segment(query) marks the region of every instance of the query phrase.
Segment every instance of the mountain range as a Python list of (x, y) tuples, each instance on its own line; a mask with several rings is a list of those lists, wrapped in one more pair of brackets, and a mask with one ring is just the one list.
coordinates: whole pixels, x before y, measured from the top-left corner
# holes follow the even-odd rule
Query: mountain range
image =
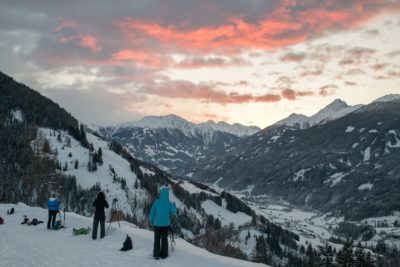
[(200, 160), (205, 158), (206, 154), (222, 149), (229, 149), (231, 145), (246, 136), (252, 135), (261, 129), (254, 126), (249, 127), (238, 124), (231, 125), (224, 122), (217, 122), (209, 121), (205, 123), (195, 124), (175, 115), (168, 115), (166, 116), (152, 116), (146, 117), (139, 121), (106, 127), (101, 127), (97, 129), (101, 135), (105, 136), (109, 140), (116, 140), (125, 146), (131, 154), (141, 160), (155, 164), (164, 170), (168, 171), (175, 175), (179, 175), (179, 169), (186, 167), (184, 166), (195, 164)]
[[(229, 151), (220, 151), (208, 156), (196, 166), (185, 170), (191, 178), (204, 182), (215, 183), (224, 188), (235, 190), (247, 190), (254, 195), (261, 195), (265, 194), (284, 199), (296, 205), (309, 207), (353, 219), (360, 219), (368, 216), (387, 215), (396, 210), (400, 210), (400, 197), (397, 192), (400, 188), (400, 168), (398, 163), (400, 159), (400, 101), (398, 97), (389, 96), (359, 108), (345, 116), (306, 128), (282, 124), (273, 125), (232, 145)], [(334, 104), (339, 104), (347, 109), (341, 102), (335, 100)]]

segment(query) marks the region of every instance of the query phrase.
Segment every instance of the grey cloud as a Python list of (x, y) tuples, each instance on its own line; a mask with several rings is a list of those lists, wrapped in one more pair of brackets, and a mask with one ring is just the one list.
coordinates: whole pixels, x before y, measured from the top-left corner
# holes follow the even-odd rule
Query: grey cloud
[(78, 90), (67, 88), (69, 89), (47, 90), (41, 92), (64, 107), (68, 111), (79, 119), (86, 123), (90, 123), (100, 125), (108, 125), (128, 121), (136, 120), (144, 116), (139, 112), (140, 108), (138, 107), (134, 109), (135, 105), (146, 100), (146, 98), (133, 93), (115, 94), (103, 89), (89, 90)]

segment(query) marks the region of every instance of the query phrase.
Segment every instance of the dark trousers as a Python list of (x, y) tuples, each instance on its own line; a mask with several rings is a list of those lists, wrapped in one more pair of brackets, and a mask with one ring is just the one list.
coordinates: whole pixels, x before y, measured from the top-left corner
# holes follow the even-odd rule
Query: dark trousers
[(105, 219), (100, 219), (94, 218), (93, 224), (92, 237), (93, 240), (97, 238), (98, 225), (100, 222), (100, 238), (104, 238), (105, 234)]
[(168, 234), (169, 228), (168, 226), (164, 227), (159, 227), (155, 226), (154, 229), (154, 244), (153, 257), (159, 257), (163, 258), (163, 259), (168, 257)]
[(49, 210), (48, 212), (48, 216), (47, 229), (53, 228), (55, 224), (56, 216), (58, 212), (59, 211), (53, 210)]

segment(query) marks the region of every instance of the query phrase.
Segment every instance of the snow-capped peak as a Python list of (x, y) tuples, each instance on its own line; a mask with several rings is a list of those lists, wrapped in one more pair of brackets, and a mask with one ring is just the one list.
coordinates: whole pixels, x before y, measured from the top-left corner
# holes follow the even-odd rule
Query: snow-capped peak
[(306, 126), (303, 124), (308, 122), (309, 117), (306, 116), (302, 114), (292, 113), (291, 115), (286, 118), (282, 120), (277, 122), (276, 125), (282, 125), (293, 126), (297, 125), (301, 128), (303, 128)]
[(347, 103), (344, 101), (340, 99), (335, 99), (334, 101), (318, 112), (318, 113), (323, 112), (339, 111), (340, 110), (344, 108), (348, 107)]
[(213, 130), (223, 132), (229, 133), (240, 137), (246, 136), (254, 134), (259, 131), (261, 129), (255, 126), (245, 126), (237, 123), (233, 124), (232, 125), (222, 121), (218, 122), (217, 123), (211, 120), (209, 122), (203, 123), (198, 124), (197, 127), (201, 128), (206, 127), (211, 127)]
[(293, 126), (298, 125), (302, 129), (327, 122), (328, 121), (334, 120), (344, 116), (362, 107), (362, 105), (349, 106), (347, 103), (339, 99), (337, 99), (310, 117), (300, 114), (293, 113), (288, 117), (282, 120), (277, 122), (276, 125), (284, 125)]
[(400, 94), (390, 94), (386, 95), (375, 100), (372, 102), (387, 102), (395, 100), (400, 100)]
[(253, 126), (246, 126), (236, 123), (232, 125), (225, 122), (215, 122), (211, 120), (203, 123), (196, 124), (188, 121), (174, 114), (163, 116), (147, 116), (138, 121), (134, 122), (127, 123), (116, 125), (117, 128), (121, 127), (125, 128), (138, 127), (142, 128), (159, 129), (178, 129), (187, 135), (192, 135), (198, 132), (204, 133), (218, 131), (229, 133), (240, 137), (250, 135), (258, 132), (260, 128)]
[(171, 114), (170, 115), (162, 116), (147, 116), (136, 122), (131, 123), (126, 125), (127, 126), (147, 128), (172, 128), (187, 129), (193, 127), (194, 124), (178, 116)]

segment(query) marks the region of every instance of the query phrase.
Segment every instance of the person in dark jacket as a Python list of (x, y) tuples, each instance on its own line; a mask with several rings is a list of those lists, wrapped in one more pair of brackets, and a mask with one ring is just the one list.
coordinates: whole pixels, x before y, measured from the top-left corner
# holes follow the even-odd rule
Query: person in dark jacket
[(100, 238), (103, 238), (105, 235), (105, 208), (109, 208), (108, 202), (106, 200), (104, 192), (99, 192), (96, 199), (94, 200), (93, 205), (95, 209), (93, 225), (92, 238), (93, 240), (97, 239), (97, 235), (98, 225), (100, 223), (101, 230), (100, 231)]
[[(160, 196), (153, 204), (150, 211), (150, 224), (154, 226), (154, 242), (153, 257), (158, 260), (160, 257), (164, 259), (168, 257), (168, 234), (170, 223), (170, 215), (176, 215), (176, 208), (175, 204), (169, 200), (169, 187), (162, 187), (160, 191)], [(161, 240), (161, 245), (159, 244)]]
[(53, 229), (55, 224), (57, 212), (58, 214), (60, 211), (60, 202), (56, 197), (54, 193), (49, 199), (48, 202), (48, 216), (47, 229)]

